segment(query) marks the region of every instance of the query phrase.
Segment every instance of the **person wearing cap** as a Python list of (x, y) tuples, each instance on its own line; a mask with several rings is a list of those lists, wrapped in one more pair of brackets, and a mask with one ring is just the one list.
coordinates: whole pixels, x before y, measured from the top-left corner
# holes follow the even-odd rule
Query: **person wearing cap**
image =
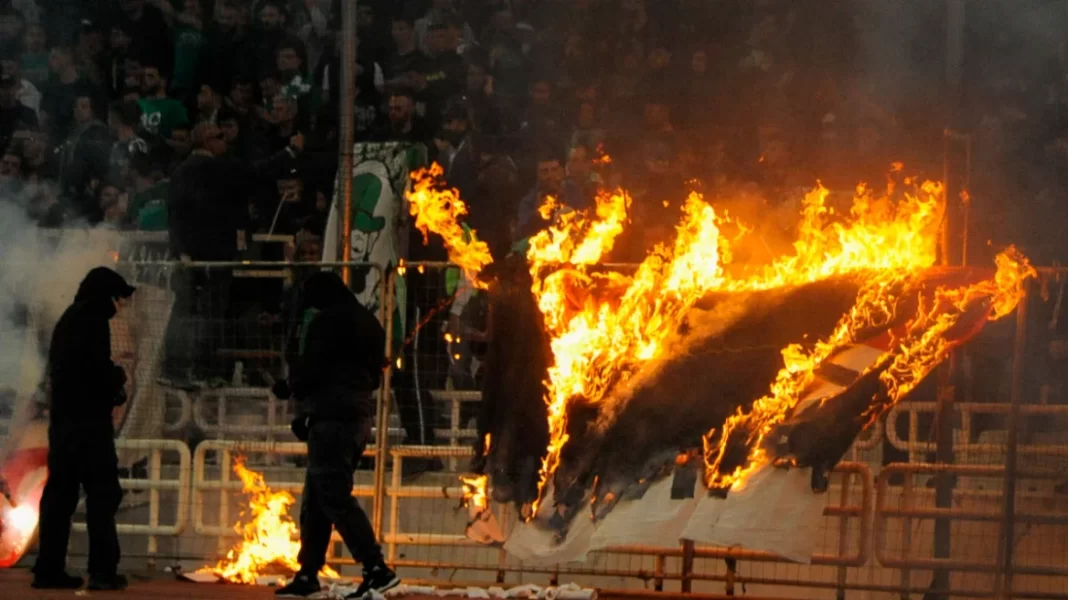
[(104, 266), (89, 271), (79, 286), (72, 305), (64, 312), (54, 328), (49, 349), (49, 377), (50, 381), (48, 479), (40, 503), (39, 546), (32, 587), (50, 589), (76, 589), (82, 585), (82, 578), (66, 574), (65, 565), (72, 518), (79, 501), (79, 487), (86, 493), (86, 521), (90, 543), (88, 563), (89, 590), (118, 590), (126, 587), (126, 578), (117, 574), (120, 552), (115, 516), (123, 495), (119, 480), (112, 410), (126, 402), (125, 387), (127, 376), (123, 369), (112, 361), (109, 322), (125, 307), (135, 290), (121, 275)]

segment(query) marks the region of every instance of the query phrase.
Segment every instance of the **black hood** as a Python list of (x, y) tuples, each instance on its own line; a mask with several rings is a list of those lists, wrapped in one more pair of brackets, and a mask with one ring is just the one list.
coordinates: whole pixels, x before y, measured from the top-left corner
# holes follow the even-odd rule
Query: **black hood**
[(313, 308), (321, 310), (325, 310), (336, 306), (356, 303), (355, 297), (337, 274), (330, 272), (318, 272), (311, 275), (304, 283), (303, 298), (305, 308)]
[(89, 303), (110, 309), (109, 317), (114, 314), (113, 300), (119, 298), (128, 298), (133, 294), (136, 288), (129, 285), (123, 277), (113, 270), (105, 267), (98, 267), (91, 270), (82, 281), (75, 297), (75, 303)]

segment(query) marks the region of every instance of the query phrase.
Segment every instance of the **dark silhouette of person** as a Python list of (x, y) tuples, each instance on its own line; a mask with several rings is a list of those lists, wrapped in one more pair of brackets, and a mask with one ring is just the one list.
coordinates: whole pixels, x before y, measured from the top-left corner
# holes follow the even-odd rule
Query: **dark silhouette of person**
[(385, 331), (374, 314), (360, 303), (337, 275), (329, 272), (318, 272), (308, 278), (303, 285), (303, 308), (299, 320), (300, 332), (289, 338), (299, 345), (295, 356), (288, 351), (288, 386), (276, 386), (275, 395), (281, 397), (291, 396), (297, 403), (297, 416), (291, 425), (297, 437), (307, 442), (308, 460), (300, 518), (301, 548), (298, 557), (301, 567), (292, 582), (275, 592), (280, 596), (308, 596), (321, 591), (317, 575), (324, 565), (333, 525), (338, 531), (353, 557), (363, 565), (363, 582), (351, 598), (362, 598), (370, 592), (381, 593), (398, 585), (400, 580), (386, 565), (371, 523), (352, 495), (353, 473), (371, 436), (376, 407), (375, 397), (385, 363)]
[(62, 315), (54, 329), (49, 350), (49, 375), (51, 385), (48, 464), (49, 475), (41, 501), (38, 556), (34, 570), (33, 588), (73, 589), (82, 586), (82, 578), (66, 574), (65, 565), (72, 518), (79, 500), (79, 487), (86, 493), (86, 520), (90, 544), (88, 562), (89, 590), (120, 590), (127, 586), (126, 578), (117, 573), (120, 553), (115, 516), (123, 495), (119, 480), (112, 410), (126, 401), (124, 386), (127, 378), (123, 369), (112, 361), (109, 322), (124, 306), (135, 290), (116, 272), (103, 266), (91, 270), (80, 284), (73, 303)]

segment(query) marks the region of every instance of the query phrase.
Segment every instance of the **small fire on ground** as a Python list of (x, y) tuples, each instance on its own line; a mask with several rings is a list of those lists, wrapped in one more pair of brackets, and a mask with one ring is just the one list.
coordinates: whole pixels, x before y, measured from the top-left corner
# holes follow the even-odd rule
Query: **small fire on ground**
[[(235, 460), (233, 471), (242, 481), (242, 491), (248, 498), (248, 505), (234, 529), (241, 538), (215, 566), (200, 568), (197, 573), (210, 573), (229, 582), (253, 585), (258, 583), (260, 577), (278, 576), (281, 580), (295, 573), (300, 567), (297, 557), (300, 549), (299, 528), (289, 514), (290, 507), (295, 503), (294, 497), (286, 491), (272, 491), (266, 483), (262, 474), (246, 467), (246, 458), (240, 457)], [(339, 578), (339, 573), (325, 565), (319, 576), (330, 578)]]

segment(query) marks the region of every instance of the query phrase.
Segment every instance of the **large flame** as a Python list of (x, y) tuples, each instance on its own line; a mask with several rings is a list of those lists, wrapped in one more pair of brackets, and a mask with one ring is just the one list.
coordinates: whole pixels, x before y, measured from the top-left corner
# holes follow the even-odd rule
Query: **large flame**
[(459, 222), (467, 212), (466, 204), (460, 199), (457, 190), (442, 186), (443, 169), (435, 162), (431, 167), (411, 173), (412, 188), (407, 194), (411, 214), (416, 217), (416, 227), (423, 233), (426, 244), (428, 232), (432, 231), (442, 237), (451, 261), (460, 267), (469, 281), (478, 288), (486, 289), (477, 277), (482, 268), (491, 263), (492, 258), (488, 245), (475, 237), (475, 232), (463, 228)]
[[(289, 515), (289, 510), (296, 500), (286, 491), (275, 492), (267, 485), (262, 474), (247, 468), (245, 458), (236, 458), (233, 469), (242, 482), (243, 491), (249, 498), (247, 520), (236, 525), (234, 529), (242, 538), (228, 553), (226, 557), (215, 565), (204, 569), (228, 581), (245, 584), (256, 584), (259, 576), (280, 575), (280, 572), (297, 572), (300, 567), (297, 558), (300, 549), (299, 534), (296, 524)], [(337, 572), (325, 565), (319, 575), (331, 578), (339, 578)]]
[[(762, 437), (783, 420), (813, 381), (819, 365), (865, 328), (889, 324), (899, 304), (913, 289), (922, 270), (934, 264), (944, 205), (942, 184), (930, 182), (921, 184), (896, 176), (904, 185), (892, 182), (881, 196), (865, 185), (858, 186), (850, 209), (841, 212), (829, 202), (830, 192), (820, 184), (805, 197), (792, 251), (761, 264), (731, 265), (735, 247), (748, 242), (749, 228), (730, 222), (694, 192), (685, 200), (674, 244), (657, 246), (631, 275), (598, 267), (625, 226), (630, 200), (625, 192), (600, 193), (594, 213), (570, 211), (551, 197), (539, 208), (548, 225), (530, 240), (527, 256), (533, 278), (533, 291), (549, 334), (553, 357), (545, 387), (550, 440), (542, 465), (538, 499), (529, 514), (536, 514), (547, 484), (559, 466), (562, 451), (569, 440), (567, 417), (570, 407), (578, 401), (599, 408), (598, 427), (605, 428), (629, 397), (612, 391), (626, 388), (628, 381), (653, 359), (670, 359), (678, 350), (665, 344), (697, 300), (711, 292), (748, 292), (800, 285), (850, 273), (863, 279), (856, 303), (830, 336), (809, 348), (794, 344), (783, 351), (784, 365), (767, 396), (756, 401), (749, 411), (741, 411), (705, 440), (710, 484), (723, 485), (738, 481), (764, 461)], [(922, 302), (905, 335), (879, 364), (890, 404), (903, 396), (944, 357), (949, 348), (943, 336), (977, 302), (989, 302), (996, 317), (1013, 309), (1030, 266), (1012, 251), (1001, 256), (996, 280), (957, 290), (938, 290), (933, 301)], [(726, 475), (718, 474), (723, 447), (734, 432), (744, 432), (750, 454), (745, 464)], [(456, 234), (446, 223), (435, 223), (447, 241)], [(450, 256), (455, 262), (470, 261), (462, 250)], [(730, 227), (740, 232), (733, 238), (723, 233)], [(873, 405), (869, 412), (875, 415), (884, 408)]]
[[(820, 185), (806, 196), (794, 252), (760, 268), (729, 270), (732, 240), (720, 232), (726, 222), (695, 192), (683, 204), (683, 217), (673, 247), (659, 246), (642, 262), (634, 276), (613, 275), (615, 287), (624, 290), (618, 299), (599, 300), (588, 298), (577, 308), (567, 292), (575, 287), (575, 281), (589, 282), (581, 269), (558, 270), (543, 279), (539, 276), (546, 263), (574, 261), (572, 255), (556, 251), (562, 247), (582, 248), (590, 236), (579, 242), (560, 242), (558, 228), (552, 228), (533, 239), (528, 254), (534, 276), (534, 287), (551, 339), (554, 362), (549, 371), (547, 399), (550, 441), (542, 466), (539, 502), (548, 481), (559, 465), (560, 453), (568, 441), (567, 424), (568, 407), (576, 400), (599, 405), (622, 397), (608, 395), (612, 388), (620, 387), (648, 361), (671, 352), (663, 345), (698, 299), (713, 291), (753, 291), (806, 283), (841, 274), (862, 271), (904, 273), (933, 264), (936, 254), (937, 229), (941, 216), (941, 185), (928, 182), (894, 202), (887, 198), (877, 199), (864, 185), (858, 188), (849, 217), (836, 218), (827, 201), (830, 192)], [(585, 226), (583, 231), (602, 231), (602, 224), (613, 216), (603, 199), (598, 204), (598, 219)], [(792, 348), (787, 357), (788, 371), (804, 371), (811, 368), (799, 351)], [(618, 414), (617, 407), (603, 406), (601, 414)], [(572, 225), (568, 232), (581, 228)]]
[[(818, 342), (808, 352), (796, 343), (783, 350), (784, 366), (778, 374), (769, 394), (756, 401), (749, 410), (740, 409), (726, 421), (721, 431), (712, 431), (705, 437), (706, 482), (709, 487), (731, 487), (743, 481), (748, 474), (767, 462), (768, 458), (763, 442), (776, 426), (784, 421), (814, 381), (818, 367), (838, 350), (856, 340), (856, 335), (866, 328), (886, 323), (893, 317), (898, 301), (908, 292), (913, 274), (891, 271), (872, 275), (862, 288), (852, 309), (838, 324), (830, 338)], [(998, 319), (1012, 312), (1024, 295), (1024, 281), (1038, 274), (1014, 248), (1010, 248), (996, 257), (997, 270), (994, 279), (955, 288), (938, 288), (930, 302), (920, 293), (916, 314), (907, 324), (905, 334), (870, 368), (879, 370), (879, 381), (883, 388), (862, 416), (866, 427), (918, 385), (958, 345), (945, 336), (965, 314), (977, 308), (986, 308), (990, 320)], [(749, 452), (745, 462), (727, 473), (720, 472), (727, 447), (735, 432), (743, 432)]]

